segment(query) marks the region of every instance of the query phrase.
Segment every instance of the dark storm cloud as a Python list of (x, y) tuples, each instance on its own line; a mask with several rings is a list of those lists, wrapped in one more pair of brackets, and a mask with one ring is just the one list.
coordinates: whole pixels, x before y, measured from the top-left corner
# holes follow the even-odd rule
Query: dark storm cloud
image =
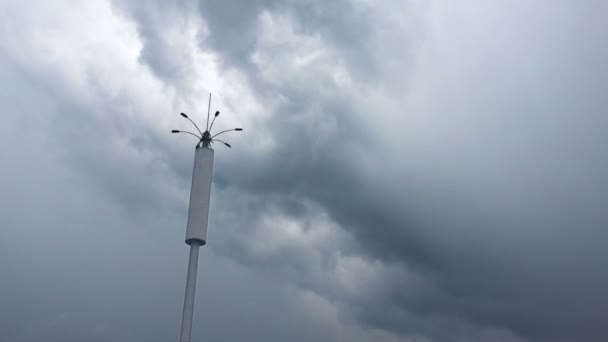
[[(161, 147), (139, 136), (138, 129), (146, 129), (146, 136), (154, 136), (152, 128), (132, 128), (130, 138), (144, 141), (115, 146), (124, 134), (113, 124), (129, 126), (134, 123), (129, 120), (113, 123), (111, 118), (97, 122), (90, 104), (72, 100), (71, 91), (60, 86), (70, 83), (60, 78), (45, 84), (48, 74), (42, 71), (30, 78), (27, 71), (36, 67), (9, 63), (10, 59), (3, 55), (0, 76), (4, 84), (12, 84), (0, 97), (7, 111), (21, 114), (0, 127), (2, 142), (0, 152), (10, 163), (4, 164), (0, 187), (4, 190), (0, 212), (3, 222), (0, 265), (2, 276), (0, 336), (2, 340), (25, 342), (43, 339), (47, 341), (163, 341), (175, 339), (183, 291), (184, 267), (184, 259), (183, 228), (175, 229), (182, 220), (184, 205), (175, 205), (175, 199), (165, 200), (180, 209), (158, 205), (170, 192), (160, 183), (171, 179), (153, 167), (159, 160), (147, 161), (145, 156)], [(311, 303), (301, 292), (262, 270), (250, 270), (204, 250), (201, 256), (198, 318), (193, 335), (220, 341), (271, 340), (336, 340), (335, 319), (315, 302)], [(61, 113), (79, 113), (74, 122), (59, 120)], [(108, 104), (99, 111), (119, 110), (115, 103), (106, 98)], [(130, 177), (149, 178), (144, 184)], [(135, 146), (138, 153), (129, 153)]]
[(257, 22), (261, 14), (265, 11), (290, 15), (294, 20), (298, 30), (305, 34), (318, 35), (330, 44), (337, 47), (353, 65), (352, 71), (361, 70), (364, 74), (373, 71), (375, 61), (369, 58), (375, 55), (368, 53), (359, 53), (359, 49), (374, 49), (372, 38), (374, 25), (369, 25), (372, 18), (369, 13), (374, 7), (342, 0), (329, 3), (321, 1), (282, 1), (262, 0), (246, 2), (233, 0), (227, 1), (211, 1), (199, 1), (200, 14), (204, 17), (210, 32), (210, 38), (202, 43), (204, 47), (210, 42), (215, 50), (221, 53), (227, 63), (236, 64), (246, 68), (252, 68), (250, 55), (256, 44)]
[[(211, 34), (200, 46), (210, 45), (222, 55), (227, 68), (235, 67), (245, 73), (260, 95), (282, 95), (288, 102), (276, 108), (266, 130), (281, 145), (265, 156), (240, 156), (216, 177), (220, 186), (231, 184), (263, 198), (273, 199), (288, 212), (299, 206), (298, 199), (314, 201), (345, 229), (355, 234), (358, 243), (371, 257), (380, 258), (390, 264), (416, 265), (435, 289), (422, 298), (409, 298), (396, 280), (391, 291), (381, 294), (381, 304), (396, 305), (397, 312), (367, 309), (358, 314), (368, 323), (393, 330), (432, 329), (407, 325), (416, 320), (407, 314), (438, 315), (448, 327), (450, 318), (490, 327), (510, 329), (528, 338), (602, 340), (602, 327), (594, 322), (608, 310), (596, 301), (605, 297), (606, 278), (601, 270), (601, 246), (606, 239), (600, 228), (608, 222), (603, 213), (606, 161), (602, 155), (605, 102), (599, 92), (606, 84), (602, 42), (606, 35), (597, 15), (602, 5), (572, 5), (563, 3), (541, 10), (541, 5), (464, 6), (460, 8), (438, 5), (429, 7), (440, 15), (428, 19), (450, 20), (447, 11), (479, 18), (449, 34), (429, 40), (445, 56), (431, 56), (437, 70), (422, 61), (423, 69), (411, 69), (408, 47), (424, 46), (426, 37), (437, 33), (420, 29), (424, 39), (412, 41), (403, 31), (377, 30), (383, 21), (349, 3), (327, 8), (313, 2), (304, 5), (267, 2), (202, 2), (199, 7)], [(357, 105), (364, 102), (320, 72), (313, 83), (295, 83), (288, 79), (268, 79), (250, 59), (259, 47), (259, 18), (263, 12), (287, 14), (299, 34), (318, 37), (348, 61), (347, 68), (356, 81), (367, 81), (358, 68), (374, 71), (383, 78), (369, 82), (393, 84), (390, 76), (410, 79), (408, 72), (425, 74), (418, 81), (445, 93), (436, 95), (437, 103), (428, 102), (427, 117), (436, 128), (419, 127), (445, 145), (421, 141), (429, 155), (420, 155), (413, 146), (401, 143), (401, 153), (382, 151), (383, 137), (374, 139), (359, 116)], [(392, 64), (369, 64), (383, 54), (367, 49), (377, 33), (403, 35), (398, 41), (405, 47), (390, 51), (403, 57), (398, 75), (390, 75)], [(315, 126), (298, 117), (339, 124), (331, 136), (318, 136)], [(409, 114), (392, 107), (389, 122), (404, 125), (401, 134), (409, 134), (408, 121), (397, 117)], [(405, 83), (406, 88), (388, 89), (387, 96), (399, 96), (417, 84)], [(418, 164), (394, 162), (409, 156), (422, 159)], [(241, 162), (249, 167), (242, 174), (237, 166)], [(393, 102), (411, 108), (406, 99)], [(579, 284), (583, 280), (593, 291), (587, 291)], [(588, 265), (581, 270), (574, 269), (579, 262)], [(416, 89), (407, 95), (416, 100)], [(440, 22), (448, 28), (455, 22)], [(408, 319), (395, 319), (400, 313)], [(519, 27), (511, 25), (521, 19)]]
[[(11, 40), (0, 49), (3, 109), (10, 115), (2, 126), (2, 155), (9, 163), (3, 168), (1, 216), (3, 220), (0, 267), (3, 277), (0, 333), (3, 339), (14, 341), (46, 340), (51, 341), (131, 341), (135, 340), (162, 341), (175, 338), (183, 290), (183, 270), (184, 256), (183, 225), (188, 187), (190, 155), (181, 152), (192, 144), (166, 143), (171, 138), (161, 116), (179, 111), (173, 105), (183, 107), (184, 99), (172, 96), (172, 87), (161, 85), (180, 73), (157, 73), (162, 82), (148, 76), (146, 66), (134, 65), (128, 51), (138, 42), (129, 38), (132, 32), (97, 2), (39, 12), (26, 10), (24, 5), (9, 4), (0, 12), (12, 14), (4, 20), (2, 36)], [(202, 255), (201, 273), (213, 274), (200, 289), (198, 300), (201, 309), (194, 335), (216, 340), (337, 340), (362, 341), (370, 339), (393, 341), (391, 334), (369, 332), (354, 325), (346, 326), (335, 316), (331, 302), (292, 287), (292, 282), (276, 277), (272, 269), (246, 269), (214, 254)], [(232, 212), (230, 207), (219, 207), (215, 212), (219, 215)], [(116, 37), (114, 28), (124, 40), (97, 38)], [(22, 30), (17, 30), (18, 24), (31, 22)]]
[[(213, 251), (278, 280), (311, 291), (337, 306), (341, 322), (353, 319), (366, 331), (379, 328), (397, 335), (437, 341), (605, 341), (601, 320), (607, 315), (608, 280), (603, 269), (607, 194), (605, 146), (606, 108), (606, 30), (601, 23), (605, 5), (586, 3), (517, 4), (447, 3), (369, 4), (354, 2), (203, 1), (145, 6), (137, 2), (114, 2), (115, 10), (133, 17), (143, 45), (139, 57), (167, 87), (158, 93), (192, 90), (194, 57), (172, 35), (188, 22), (198, 24), (197, 43), (202, 50), (215, 52), (226, 73), (236, 70), (245, 77), (248, 91), (257, 96), (269, 116), (246, 128), (246, 136), (235, 139), (240, 148), (218, 155), (215, 177)], [(190, 165), (150, 121), (139, 122), (131, 113), (133, 92), (121, 99), (108, 95), (99, 81), (100, 101), (81, 100), (87, 95), (55, 85), (52, 78), (65, 76), (11, 62), (24, 68), (6, 81), (29, 73), (33, 83), (54, 99), (55, 114), (46, 127), (64, 134), (49, 139), (52, 147), (75, 173), (113, 200), (122, 209), (102, 211), (122, 219), (125, 211), (132, 221), (149, 223), (155, 233), (163, 230), (159, 223), (143, 220), (152, 212), (151, 221), (166, 215), (164, 225), (173, 226), (183, 215)], [(243, 331), (262, 340), (290, 340), (295, 332), (304, 339), (348, 340), (315, 323), (320, 335), (307, 337), (301, 325), (285, 319), (275, 335), (263, 327), (247, 326), (247, 311), (277, 320), (271, 305), (246, 300), (260, 294), (266, 301), (300, 310), (281, 286), (272, 287), (279, 298), (265, 290), (269, 280), (242, 276), (242, 269), (220, 277), (225, 282), (253, 285), (251, 290), (236, 286), (230, 292), (244, 294), (233, 301), (246, 310), (241, 316), (221, 309), (224, 302), (212, 304), (226, 318), (239, 317)], [(106, 327), (83, 321), (74, 338), (96, 340), (91, 331), (115, 340), (141, 329), (115, 329), (119, 323), (108, 308), (96, 321), (111, 320)], [(321, 51), (314, 61), (299, 68), (290, 63), (310, 48)], [(40, 318), (40, 326), (78, 324), (78, 317), (57, 315), (54, 322)], [(355, 286), (340, 278), (345, 257), (364, 265), (349, 269)], [(173, 103), (162, 110), (178, 112), (189, 101), (168, 96)], [(217, 340), (247, 338), (224, 335), (228, 329), (208, 327)], [(87, 113), (72, 124), (64, 121), (58, 113)], [(133, 284), (145, 286), (147, 273), (128, 279), (128, 272), (119, 272)], [(273, 141), (273, 147), (256, 149), (265, 136)], [(153, 263), (180, 264), (174, 255), (170, 262), (156, 256)], [(108, 275), (120, 262), (102, 262)], [(178, 312), (178, 299), (160, 305)], [(285, 232), (293, 222), (305, 233)], [(137, 264), (124, 244), (121, 255)], [(171, 286), (161, 282), (152, 288), (160, 292)], [(50, 276), (44, 280), (59, 287), (62, 282)], [(99, 131), (112, 133), (88, 141)], [(90, 71), (92, 81), (105, 73)], [(237, 102), (231, 102), (232, 109), (242, 111)], [(124, 230), (141, 231), (139, 224)], [(219, 279), (214, 290), (226, 287)], [(16, 94), (31, 92), (30, 85)], [(359, 338), (374, 336), (358, 331)], [(166, 318), (148, 317), (156, 323)]]
[(188, 67), (193, 62), (191, 56), (177, 52), (182, 52), (181, 46), (174, 46), (176, 42), (166, 35), (176, 23), (179, 28), (184, 29), (188, 21), (192, 19), (187, 13), (195, 11), (195, 1), (180, 1), (179, 3), (162, 1), (143, 3), (136, 1), (112, 1), (113, 6), (128, 13), (137, 18), (136, 25), (142, 39), (143, 46), (140, 55), (141, 62), (149, 65), (160, 79), (173, 82), (179, 79), (193, 80), (187, 76), (191, 73)]

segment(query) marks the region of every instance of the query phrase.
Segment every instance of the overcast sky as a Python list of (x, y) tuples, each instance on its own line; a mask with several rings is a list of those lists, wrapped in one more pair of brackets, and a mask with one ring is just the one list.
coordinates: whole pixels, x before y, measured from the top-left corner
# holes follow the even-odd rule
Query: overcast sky
[(170, 134), (170, 130), (191, 128), (177, 113), (185, 112), (200, 123), (204, 120), (209, 92), (214, 92), (212, 110), (221, 110), (216, 129), (243, 127), (243, 132), (225, 137), (233, 149), (217, 146), (208, 245), (202, 248), (192, 341), (571, 342), (608, 340), (608, 133), (608, 1), (495, 1), (237, 0), (180, 1), (94, 0), (90, 1), (0, 0), (0, 340), (15, 342), (177, 341), (188, 251), (184, 241), (194, 143), (191, 136)]

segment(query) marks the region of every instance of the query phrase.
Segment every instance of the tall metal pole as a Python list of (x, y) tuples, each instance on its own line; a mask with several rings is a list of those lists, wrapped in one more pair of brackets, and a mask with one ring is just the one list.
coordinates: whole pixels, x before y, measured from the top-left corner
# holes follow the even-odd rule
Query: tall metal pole
[[(199, 252), (200, 247), (205, 245), (207, 241), (207, 234), (213, 170), (214, 150), (210, 147), (211, 143), (217, 140), (227, 146), (232, 147), (227, 143), (213, 138), (210, 133), (209, 120), (211, 95), (210, 93), (206, 132), (201, 132), (197, 125), (184, 112), (179, 115), (189, 120), (197, 129), (201, 133), (200, 137), (193, 133), (186, 131), (172, 130), (171, 133), (187, 133), (200, 139), (196, 145), (187, 222), (185, 243), (190, 245), (190, 253), (189, 257), (184, 302), (179, 338), (179, 342), (190, 342), (191, 338), (194, 308), (196, 288)], [(215, 119), (221, 112), (217, 111), (212, 122), (212, 127)], [(233, 131), (242, 131), (242, 128), (234, 128)], [(231, 130), (219, 132), (220, 134)]]
[(205, 130), (199, 144), (196, 145), (191, 190), (185, 243), (190, 245), (190, 253), (189, 258), (181, 326), (179, 337), (179, 342), (190, 342), (191, 338), (198, 268), (199, 248), (206, 244), (213, 168), (214, 151), (210, 147), (211, 138), (209, 132)]
[(197, 273), (200, 243), (196, 242), (192, 242), (190, 246), (190, 252), (188, 266), (186, 285), (182, 318), (179, 338), (179, 342), (191, 342), (191, 335), (193, 318), (195, 294), (196, 290)]

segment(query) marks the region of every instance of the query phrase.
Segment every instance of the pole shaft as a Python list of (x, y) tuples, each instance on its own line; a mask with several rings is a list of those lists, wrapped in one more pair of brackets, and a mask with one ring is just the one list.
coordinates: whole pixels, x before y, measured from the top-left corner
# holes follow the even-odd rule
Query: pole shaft
[(187, 276), (183, 310), (180, 333), (179, 338), (179, 342), (191, 342), (191, 336), (193, 317), (196, 286), (199, 252), (200, 245), (197, 241), (193, 241), (190, 247), (190, 251)]

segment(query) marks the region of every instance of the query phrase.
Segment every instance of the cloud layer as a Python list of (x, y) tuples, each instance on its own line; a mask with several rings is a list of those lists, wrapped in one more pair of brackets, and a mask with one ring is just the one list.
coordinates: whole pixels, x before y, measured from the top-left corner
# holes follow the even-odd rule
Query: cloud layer
[(187, 127), (176, 114), (183, 111), (202, 121), (209, 90), (215, 93), (213, 107), (222, 111), (217, 128), (244, 127), (244, 134), (227, 137), (235, 148), (217, 147), (209, 246), (203, 251), (194, 337), (212, 340), (441, 341), (604, 341), (603, 317), (608, 316), (608, 277), (604, 269), (607, 218), (606, 97), (608, 47), (603, 15), (608, 7), (600, 2), (490, 3), (323, 1), (186, 1), (180, 2), (94, 1), (84, 3), (32, 1), (0, 4), (0, 97), (5, 113), (0, 131), (3, 160), (0, 250), (0, 267), (7, 282), (0, 292), (0, 332), (7, 341), (160, 340), (176, 338), (186, 259), (183, 237), (194, 142), (167, 132)]

